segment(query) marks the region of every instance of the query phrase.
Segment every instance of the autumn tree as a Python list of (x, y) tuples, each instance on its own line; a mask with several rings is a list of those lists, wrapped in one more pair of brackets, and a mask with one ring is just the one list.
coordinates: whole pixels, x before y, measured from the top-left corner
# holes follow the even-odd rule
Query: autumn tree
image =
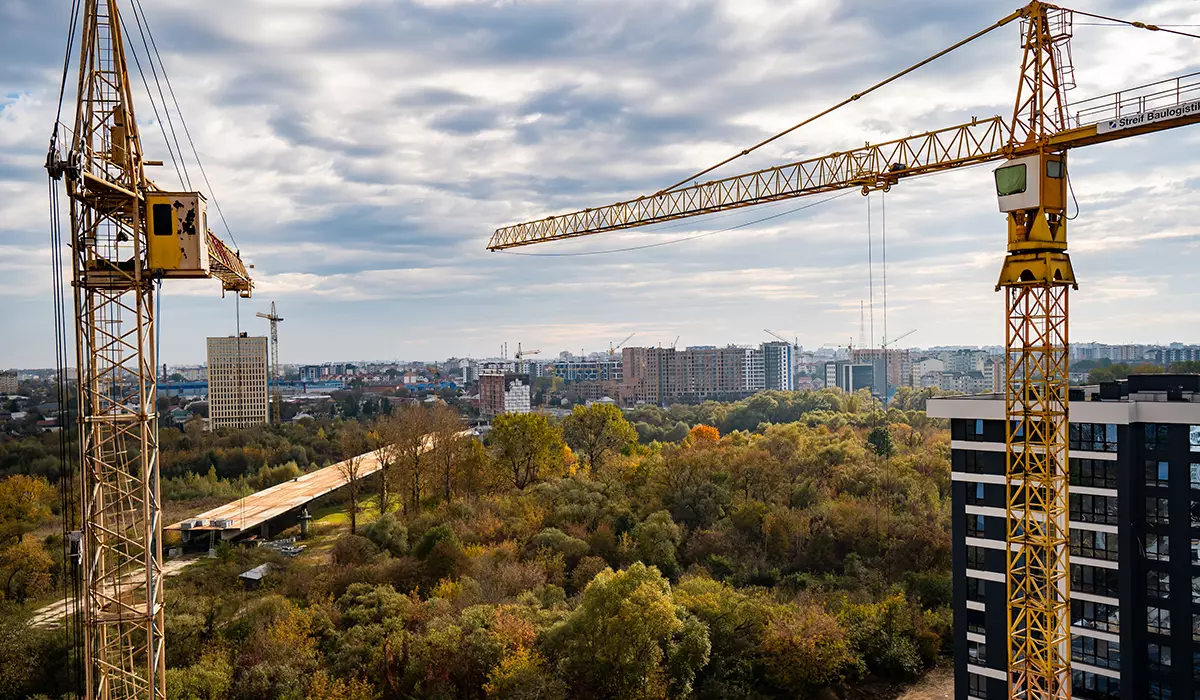
[(457, 410), (445, 404), (436, 404), (430, 412), (429, 419), (432, 442), (432, 460), (437, 464), (443, 501), (451, 502), (454, 489), (457, 478), (457, 467), (466, 457), (467, 444), (471, 439), (469, 435), (464, 434), (465, 426), (461, 417)]
[(565, 445), (559, 428), (551, 423), (545, 415), (537, 413), (508, 413), (496, 417), (489, 437), (494, 447), (496, 460), (517, 489), (522, 489), (540, 480), (543, 474), (557, 464), (561, 464)]
[(698, 447), (715, 445), (720, 439), (720, 433), (718, 429), (710, 425), (699, 424), (693, 427), (688, 434), (686, 440), (686, 445)]
[(353, 421), (344, 423), (338, 434), (338, 442), (344, 459), (336, 467), (344, 479), (350, 500), (350, 516), (351, 534), (357, 533), (358, 500), (362, 490), (366, 467), (364, 453), (366, 449), (366, 437), (358, 422)]
[(379, 508), (381, 514), (386, 513), (390, 510), (394, 487), (394, 476), (400, 455), (400, 449), (397, 443), (396, 419), (387, 413), (375, 421), (371, 431), (367, 435), (369, 444), (375, 451), (380, 467), (378, 474), (380, 491)]
[(620, 451), (637, 440), (637, 433), (633, 426), (627, 421), (619, 408), (612, 404), (596, 403), (588, 407), (576, 406), (571, 414), (563, 421), (563, 434), (568, 445), (577, 452), (582, 453), (587, 459), (588, 467), (592, 474), (597, 474), (602, 464), (602, 460), (610, 453)]
[(405, 494), (403, 501), (404, 514), (419, 514), (424, 491), (424, 484), (430, 460), (428, 453), (432, 442), (430, 413), (425, 407), (418, 404), (409, 404), (393, 414), (394, 430), (392, 437), (395, 442), (398, 457), (396, 466), (398, 471), (399, 482), (404, 484)]
[(31, 532), (49, 522), (52, 516), (51, 504), (57, 495), (45, 479), (18, 474), (0, 480), (0, 547), (8, 546), (21, 539), (25, 533)]
[(762, 636), (761, 649), (768, 677), (791, 697), (803, 697), (817, 689), (840, 681), (858, 671), (861, 662), (853, 650), (846, 632), (835, 618), (814, 604), (802, 602), (798, 605), (775, 606)]

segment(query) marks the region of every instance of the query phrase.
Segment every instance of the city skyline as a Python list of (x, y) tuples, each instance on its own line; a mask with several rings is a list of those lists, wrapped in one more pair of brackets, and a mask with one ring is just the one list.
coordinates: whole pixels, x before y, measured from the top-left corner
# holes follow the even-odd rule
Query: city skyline
[[(240, 331), (266, 332), (254, 315), (276, 300), (286, 317), (280, 359), (305, 363), (342, 354), (347, 341), (375, 356), (491, 355), (504, 337), (535, 347), (602, 347), (636, 330), (665, 345), (676, 336), (758, 343), (763, 327), (825, 343), (859, 337), (859, 302), (868, 298), (867, 201), (856, 192), (791, 215), (679, 245), (607, 255), (535, 258), (484, 252), (492, 228), (534, 217), (653, 192), (762, 138), (997, 19), (997, 6), (941, 0), (916, 11), (840, 4), (799, 3), (785, 10), (747, 2), (660, 3), (617, 2), (601, 16), (577, 4), (524, 6), (414, 1), (397, 10), (374, 4), (298, 6), (281, 22), (266, 1), (223, 1), (205, 6), (159, 5), (149, 11), (175, 84), (194, 86), (178, 95), (217, 197), (259, 285), (257, 297), (241, 304)], [(1070, 163), (1081, 216), (1072, 225), (1071, 250), (1082, 289), (1072, 297), (1072, 338), (1091, 339), (1119, 329), (1128, 339), (1168, 335), (1199, 342), (1200, 203), (1187, 195), (1200, 179), (1194, 131), (1081, 150)], [(65, 4), (17, 1), (0, 10), (0, 326), (13, 341), (0, 344), (0, 366), (36, 366), (54, 355), (43, 162), (55, 105)], [(1003, 298), (993, 292), (1005, 237), (986, 167), (901, 184), (887, 196), (888, 326), (892, 336), (917, 327), (923, 345), (1001, 343)], [(727, 174), (1009, 111), (1019, 54), (1015, 32), (1001, 32), (906, 79), (905, 87), (868, 98), (836, 122), (819, 123), (720, 173)], [(1079, 27), (1074, 44), (1079, 100), (1198, 68), (1190, 40), (1121, 29)], [(205, 337), (236, 332), (235, 299), (218, 300), (214, 284), (170, 286), (162, 300), (162, 362), (200, 361)], [(782, 205), (646, 232), (618, 233), (538, 250), (537, 256), (607, 251), (733, 228), (796, 208)], [(1174, 3), (1108, 1), (1092, 9), (1166, 24), (1197, 22), (1196, 9)], [(884, 196), (871, 198), (876, 249), (874, 338), (883, 337), (880, 253)], [(148, 158), (168, 155), (151, 114), (139, 112)], [(170, 165), (154, 173), (164, 187), (176, 186)], [(849, 43), (861, 47), (849, 57), (834, 49)], [(470, 43), (440, 37), (470, 33)]]

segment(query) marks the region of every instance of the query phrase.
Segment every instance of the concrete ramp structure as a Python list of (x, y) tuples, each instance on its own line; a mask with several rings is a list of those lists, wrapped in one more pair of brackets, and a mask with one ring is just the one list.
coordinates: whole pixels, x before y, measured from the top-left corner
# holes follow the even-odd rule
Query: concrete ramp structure
[[(347, 485), (346, 476), (340, 471), (345, 461), (306, 474), (179, 522), (167, 526), (165, 530), (181, 532), (184, 546), (213, 542), (217, 539), (229, 540), (256, 537), (265, 539), (298, 523), (298, 518), (306, 505)], [(359, 455), (359, 479), (366, 478), (378, 472), (381, 466), (378, 450)]]

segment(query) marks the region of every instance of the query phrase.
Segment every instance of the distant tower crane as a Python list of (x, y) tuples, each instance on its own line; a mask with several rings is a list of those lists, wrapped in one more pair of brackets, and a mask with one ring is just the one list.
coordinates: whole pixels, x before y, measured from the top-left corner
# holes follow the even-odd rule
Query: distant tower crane
[(617, 344), (614, 346), (610, 341), (610, 347), (608, 353), (610, 362), (615, 361), (615, 355), (617, 350), (619, 350), (635, 336), (636, 332), (630, 334)]
[[(249, 298), (254, 284), (240, 256), (209, 231), (206, 196), (194, 191), (165, 191), (146, 177), (145, 166), (162, 164), (144, 160), (117, 0), (83, 0), (70, 36), (79, 32), (77, 105), (73, 129), (56, 122), (45, 165), (52, 181), (64, 181), (70, 204), (70, 240), (60, 241), (57, 186), (51, 183), (51, 238), (55, 251), (70, 250), (74, 307), (78, 393), (81, 601), (83, 632), (81, 659), (88, 700), (165, 699), (165, 669), (162, 552), (162, 513), (159, 484), (157, 391), (156, 296), (161, 280), (218, 278), (223, 289)], [(60, 128), (70, 135), (67, 143), (58, 143)], [(140, 29), (145, 19), (134, 15)]]
[(270, 322), (271, 362), (271, 375), (274, 381), (272, 396), (273, 422), (280, 423), (282, 419), (282, 390), (280, 383), (283, 379), (279, 361), (278, 330), (278, 324), (285, 319), (277, 314), (275, 302), (272, 302), (270, 312), (265, 314), (259, 311), (255, 316), (266, 319)]
[(520, 341), (518, 344), (518, 349), (514, 356), (517, 361), (521, 361), (524, 357), (532, 355), (536, 355), (540, 354), (541, 350), (523, 350)]
[[(1006, 536), (1009, 697), (1019, 700), (1064, 700), (1071, 696), (1071, 662), (1068, 481), (1068, 290), (1078, 287), (1067, 249), (1067, 154), (1073, 149), (1200, 123), (1200, 75), (1193, 73), (1081, 102), (1069, 111), (1065, 91), (1075, 84), (1070, 47), (1075, 15), (1161, 33), (1185, 34), (1170, 28), (1080, 12), (1034, 0), (972, 36), (685, 180), (647, 196), (501, 228), (490, 238), (489, 249), (498, 250), (632, 228), (839, 190), (886, 191), (904, 179), (987, 163), (1002, 163), (994, 172), (995, 194), (1007, 225), (1007, 250), (995, 289), (1004, 292), (1006, 312)], [(1014, 24), (1020, 27), (1022, 60), (1010, 117), (975, 118), (967, 123), (703, 183), (702, 176), (874, 92), (933, 61), (997, 29)], [(944, 249), (936, 231), (925, 237), (931, 251)], [(1136, 243), (1138, 231), (1127, 231), (1125, 240)]]

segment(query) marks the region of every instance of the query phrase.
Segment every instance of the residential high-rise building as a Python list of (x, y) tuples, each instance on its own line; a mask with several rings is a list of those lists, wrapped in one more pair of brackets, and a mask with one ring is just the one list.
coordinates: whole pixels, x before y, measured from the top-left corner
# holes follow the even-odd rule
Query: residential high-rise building
[(479, 375), (480, 412), (486, 417), (493, 417), (508, 413), (531, 413), (531, 387), (528, 375), (509, 373), (504, 374), (493, 373)]
[(0, 372), (0, 395), (7, 395), (16, 394), (18, 390), (18, 376), (16, 372)]
[(861, 364), (846, 360), (838, 360), (825, 363), (824, 376), (825, 386), (831, 388), (836, 387), (847, 393), (852, 393), (861, 389), (868, 389), (874, 394), (878, 394), (882, 387), (877, 388), (875, 384), (875, 368), (873, 364)]
[[(1071, 390), (1068, 465), (1069, 477), (1071, 682), (1073, 698), (1094, 700), (1156, 700), (1200, 697), (1200, 375), (1135, 375), (1125, 381)], [(1006, 580), (1006, 408), (1002, 394), (929, 400), (928, 415), (950, 419), (952, 443), (952, 525), (956, 700), (1008, 698), (1008, 618)]]
[(761, 391), (767, 389), (767, 383), (764, 353), (765, 349), (756, 349), (750, 348), (745, 351), (743, 370), (743, 388), (748, 391)]
[(764, 388), (768, 390), (775, 390), (790, 391), (794, 389), (795, 367), (794, 347), (790, 344), (785, 342), (769, 342), (763, 344), (760, 351), (763, 359), (765, 384)]
[(243, 335), (228, 337), (211, 337), (207, 339), (207, 357), (209, 412), (208, 424), (210, 429), (225, 427), (246, 427), (268, 423), (268, 339), (264, 337), (250, 337)]

